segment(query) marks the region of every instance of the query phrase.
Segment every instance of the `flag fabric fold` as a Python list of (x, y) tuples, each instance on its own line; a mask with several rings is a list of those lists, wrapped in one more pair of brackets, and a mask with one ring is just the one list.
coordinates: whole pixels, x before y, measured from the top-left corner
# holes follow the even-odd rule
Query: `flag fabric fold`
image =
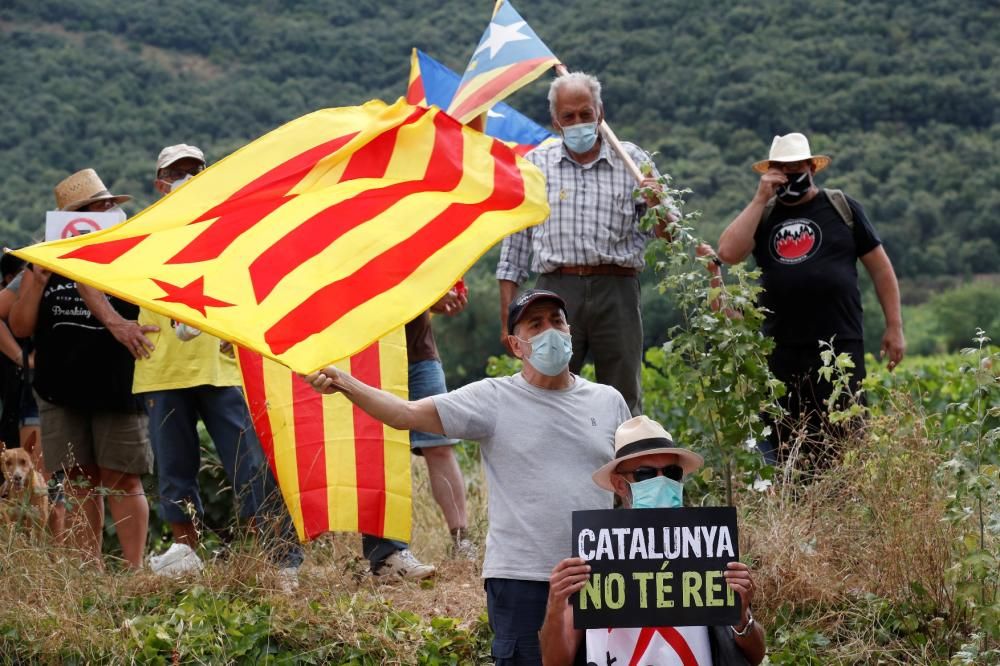
[[(426, 106), (433, 105), (443, 109), (449, 106), (461, 80), (459, 75), (446, 66), (420, 50), (413, 49), (411, 60), (411, 69), (406, 101), (412, 104)], [(512, 148), (517, 154), (522, 155), (547, 141), (554, 140), (555, 136), (551, 132), (505, 103), (499, 102), (488, 111), (485, 129), (486, 134), (502, 141)]]
[(361, 106), (317, 111), (278, 128), (204, 171), (185, 185), (126, 222), (99, 232), (16, 250), (21, 258), (239, 344), (304, 374), (351, 355), (420, 314), (443, 295), (476, 259), (504, 236), (544, 220), (548, 214), (542, 173), (501, 143), (463, 126), (439, 110), (411, 106), (400, 100), (391, 106), (376, 100)]
[(457, 89), (448, 107), (448, 113), (461, 122), (467, 123), (486, 112), (494, 105), (518, 89), (536, 79), (549, 68), (559, 64), (558, 59), (527, 24), (507, 0), (498, 0), (492, 20), (476, 48)]
[[(408, 542), (410, 538), (411, 510), (410, 449), (408, 432), (396, 430), (380, 423), (350, 403), (342, 394), (321, 395), (283, 366), (252, 351), (240, 347), (238, 357), (243, 376), (247, 402), (263, 450), (278, 484), (301, 541), (308, 541), (328, 531), (354, 531)], [(368, 384), (406, 399), (408, 394), (405, 333), (401, 326), (352, 357), (338, 362), (336, 366)]]

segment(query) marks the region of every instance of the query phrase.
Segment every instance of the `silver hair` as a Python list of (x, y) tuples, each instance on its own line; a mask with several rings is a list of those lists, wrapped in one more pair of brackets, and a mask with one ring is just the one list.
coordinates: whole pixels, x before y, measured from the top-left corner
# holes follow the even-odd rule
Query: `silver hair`
[(597, 111), (600, 112), (603, 107), (601, 96), (601, 84), (595, 76), (582, 72), (572, 72), (565, 75), (556, 77), (552, 82), (548, 93), (548, 98), (550, 114), (554, 117), (556, 114), (556, 100), (558, 92), (564, 88), (570, 86), (582, 86), (588, 89), (595, 103)]

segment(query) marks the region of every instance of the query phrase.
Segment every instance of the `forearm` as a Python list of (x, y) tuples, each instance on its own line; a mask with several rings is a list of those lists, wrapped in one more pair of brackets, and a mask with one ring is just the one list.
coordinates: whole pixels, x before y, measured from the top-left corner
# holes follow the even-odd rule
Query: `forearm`
[(502, 330), (505, 334), (507, 330), (507, 325), (508, 309), (511, 303), (517, 295), (518, 287), (518, 283), (508, 280), (498, 279), (500, 299), (500, 317)]
[(733, 220), (723, 232), (719, 240), (717, 253), (721, 260), (728, 264), (735, 264), (744, 260), (754, 250), (754, 237), (768, 200), (756, 195), (747, 206)]
[(18, 366), (22, 365), (23, 361), (23, 351), (6, 324), (0, 322), (0, 350)]
[(564, 601), (561, 605), (550, 601), (546, 610), (545, 618), (539, 635), (543, 666), (569, 666), (574, 662), (577, 646), (577, 634), (572, 625), (570, 607)]
[(11, 308), (9, 320), (10, 331), (14, 336), (23, 338), (33, 335), (36, 326), (39, 306), (41, 301), (44, 285), (32, 279), (26, 278), (23, 282), (17, 299)]
[(742, 637), (734, 636), (735, 641), (749, 663), (755, 666), (763, 661), (766, 654), (766, 638), (763, 629), (759, 623), (755, 622), (751, 630), (747, 635)]
[(114, 308), (104, 293), (93, 287), (81, 283), (77, 283), (77, 289), (91, 313), (102, 325), (109, 329), (116, 325), (120, 325), (127, 322)]
[(902, 327), (902, 322), (899, 287), (895, 273), (890, 261), (881, 245), (861, 258), (872, 280), (884, 315), (887, 328), (894, 327)]
[(363, 411), (377, 420), (393, 428), (401, 430), (414, 430), (436, 434), (444, 434), (440, 418), (431, 398), (427, 398), (414, 402), (407, 401), (389, 392), (372, 387), (342, 372), (338, 379), (338, 388), (349, 400)]

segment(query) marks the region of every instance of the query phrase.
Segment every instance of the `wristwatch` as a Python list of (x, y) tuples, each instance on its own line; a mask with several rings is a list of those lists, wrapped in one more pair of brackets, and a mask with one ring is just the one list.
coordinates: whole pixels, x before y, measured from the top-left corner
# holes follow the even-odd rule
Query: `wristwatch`
[(735, 627), (731, 626), (735, 636), (738, 637), (744, 637), (749, 633), (753, 626), (755, 621), (752, 615), (752, 611), (748, 609), (748, 619), (742, 631), (738, 631)]

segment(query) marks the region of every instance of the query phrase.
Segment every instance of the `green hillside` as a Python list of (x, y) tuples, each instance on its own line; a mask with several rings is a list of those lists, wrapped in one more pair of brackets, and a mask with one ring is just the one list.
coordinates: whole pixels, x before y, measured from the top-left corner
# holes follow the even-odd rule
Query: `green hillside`
[[(619, 135), (658, 153), (659, 166), (694, 191), (689, 204), (704, 211), (703, 234), (712, 241), (751, 195), (756, 182), (749, 163), (765, 157), (772, 135), (798, 129), (811, 135), (814, 150), (835, 157), (821, 183), (843, 188), (863, 202), (901, 276), (918, 279), (995, 272), (1000, 259), (1000, 134), (997, 111), (1000, 94), (1000, 8), (990, 0), (955, 3), (942, 0), (722, 3), (523, 0), (517, 5), (523, 16), (570, 68), (592, 71), (604, 81), (607, 116)], [(276, 0), (248, 4), (226, 1), (7, 0), (0, 9), (0, 93), (6, 104), (0, 118), (0, 156), (9, 171), (0, 183), (0, 240), (16, 246), (38, 235), (56, 183), (73, 170), (93, 165), (114, 190), (134, 194), (140, 207), (152, 201), (152, 161), (161, 146), (182, 141), (201, 145), (213, 161), (281, 123), (320, 107), (357, 104), (373, 97), (394, 99), (404, 92), (411, 47), (417, 46), (461, 71), (490, 16), (493, 1)], [(492, 342), (496, 320), (490, 260), (483, 260), (470, 278), (482, 291), (471, 312), (447, 327), (475, 330)], [(539, 121), (547, 122), (544, 79), (517, 93), (510, 102)], [(668, 304), (647, 289), (647, 342), (658, 340), (671, 316)], [(449, 366), (460, 366), (463, 354), (453, 355)]]

